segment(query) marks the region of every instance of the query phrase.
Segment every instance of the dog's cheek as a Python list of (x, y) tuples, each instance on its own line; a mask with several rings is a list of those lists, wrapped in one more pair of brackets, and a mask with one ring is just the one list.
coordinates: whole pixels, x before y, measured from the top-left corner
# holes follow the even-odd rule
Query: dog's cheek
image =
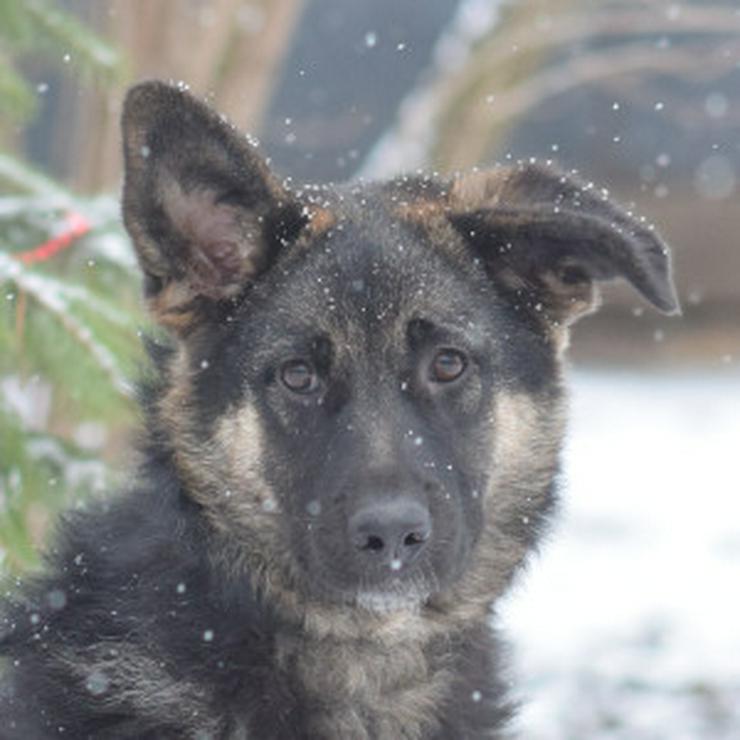
[(493, 437), (494, 431), (490, 423), (485, 422), (480, 424), (472, 438), (476, 440), (476, 445), (467, 450), (468, 457), (465, 463), (465, 482), (461, 489), (461, 507), (463, 514), (463, 550), (468, 558), (473, 556), (479, 545), (487, 525), (486, 518), (486, 503), (488, 483), (491, 472), (488, 462), (494, 442)]
[(265, 474), (268, 464), (264, 428), (258, 408), (246, 397), (241, 403), (230, 407), (214, 421), (207, 436), (196, 436), (184, 429), (179, 430), (175, 443), (176, 463), (187, 486), (188, 496), (202, 506), (207, 518), (217, 530), (228, 533), (243, 542), (252, 539), (261, 543), (266, 552), (271, 551), (281, 536), (281, 506), (276, 492)]
[(564, 430), (564, 399), (554, 386), (547, 393), (531, 394), (520, 392), (502, 391), (497, 394), (492, 407), (495, 429), (490, 459), (490, 476), (485, 500), (487, 526), (502, 533), (524, 548), (530, 547), (538, 536), (541, 522), (552, 504), (552, 482), (558, 471), (561, 441)]
[(251, 507), (258, 507), (267, 511), (276, 508), (277, 504), (274, 492), (264, 477), (265, 449), (263, 428), (258, 411), (253, 404), (246, 402), (228, 414), (224, 415), (215, 428), (214, 444), (219, 451), (224, 463), (224, 473), (235, 485), (238, 490), (230, 492)]

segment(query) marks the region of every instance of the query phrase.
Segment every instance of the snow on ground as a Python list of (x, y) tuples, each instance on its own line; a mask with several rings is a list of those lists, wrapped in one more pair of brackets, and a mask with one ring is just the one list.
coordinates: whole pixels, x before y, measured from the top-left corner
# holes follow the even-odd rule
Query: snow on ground
[(674, 375), (573, 373), (570, 435), (566, 449), (561, 514), (546, 545), (501, 611), (500, 625), (513, 644), (514, 688), (524, 703), (517, 728), (526, 740), (727, 740), (740, 738), (740, 372)]

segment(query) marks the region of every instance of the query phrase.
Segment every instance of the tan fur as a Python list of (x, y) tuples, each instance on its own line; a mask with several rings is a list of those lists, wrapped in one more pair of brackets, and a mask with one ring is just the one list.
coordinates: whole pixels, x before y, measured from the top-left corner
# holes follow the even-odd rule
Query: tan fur
[(471, 566), (451, 593), (438, 596), (435, 600), (446, 613), (448, 623), (473, 623), (484, 618), (488, 607), (507, 587), (510, 575), (524, 559), (529, 549), (524, 543), (517, 543), (498, 534), (498, 523), (512, 519), (510, 513), (537, 507), (524, 499), (538, 491), (545, 491), (557, 467), (557, 461), (564, 422), (563, 410), (559, 401), (554, 403), (522, 393), (504, 393), (499, 394), (491, 410), (492, 422), (497, 431), (489, 465), (490, 475), (484, 495), (484, 508), (486, 523)]
[(230, 475), (242, 491), (232, 491), (230, 498), (236, 500), (238, 508), (233, 511), (244, 523), (259, 526), (259, 521), (254, 521), (259, 512), (269, 512), (277, 509), (278, 504), (274, 494), (265, 482), (259, 468), (260, 461), (264, 458), (264, 447), (258, 414), (254, 406), (244, 405), (237, 410), (221, 419), (214, 434), (214, 445), (222, 454)]
[[(412, 639), (385, 648), (372, 638), (359, 641), (355, 638), (346, 641), (329, 638), (314, 641), (292, 636), (278, 641), (278, 662), (296, 676), (297, 680), (313, 694), (317, 704), (326, 708), (317, 714), (312, 729), (316, 736), (332, 740), (347, 738), (365, 738), (369, 740), (393, 740), (397, 738), (420, 738), (434, 729), (433, 710), (448, 695), (452, 673), (447, 665), (431, 666), (420, 641)], [(368, 726), (367, 718), (372, 716), (375, 724)]]
[(316, 239), (332, 229), (336, 225), (337, 221), (336, 215), (329, 209), (313, 205), (308, 208), (308, 222), (305, 229), (310, 239)]
[(197, 311), (194, 304), (194, 295), (187, 285), (178, 281), (173, 281), (166, 285), (148, 300), (148, 308), (157, 322), (161, 325), (179, 335), (185, 334), (195, 323), (197, 316)]
[(428, 224), (431, 220), (436, 219), (444, 214), (445, 203), (437, 199), (419, 198), (410, 202), (404, 202), (400, 204), (393, 209), (393, 213), (400, 219), (421, 224)]
[(161, 420), (170, 433), (175, 451), (176, 464), (188, 486), (189, 495), (201, 505), (216, 530), (241, 542), (247, 532), (251, 541), (244, 551), (250, 567), (261, 574), (264, 561), (275, 558), (281, 549), (277, 498), (266, 483), (259, 467), (259, 462), (264, 457), (260, 426), (256, 410), (247, 404), (226, 413), (220, 420), (212, 438), (206, 444), (196, 436), (193, 428), (196, 423), (189, 408), (189, 399), (192, 393), (191, 371), (186, 346), (182, 345), (169, 370), (173, 381), (160, 406)]
[(549, 479), (548, 471), (555, 461), (563, 431), (564, 421), (559, 403), (553, 408), (541, 400), (524, 393), (500, 392), (496, 397), (493, 410), (493, 426), (497, 430), (493, 447), (490, 468), (492, 473), (487, 496), (493, 496), (525, 473), (529, 474), (533, 469), (543, 477), (532, 481), (530, 485), (536, 489), (544, 486)]
[(187, 413), (192, 395), (191, 371), (189, 365), (189, 359), (186, 345), (180, 344), (166, 371), (169, 376), (169, 383), (167, 391), (159, 402), (158, 415), (164, 429), (168, 430), (173, 439), (176, 458), (182, 455), (183, 448), (187, 449)]
[(556, 275), (551, 272), (547, 272), (542, 275), (542, 279), (547, 288), (550, 299), (551, 310), (561, 322), (570, 325), (578, 319), (597, 310), (601, 301), (600, 296), (592, 283), (588, 281), (571, 284), (564, 282)]
[(450, 195), (450, 207), (469, 211), (484, 206), (494, 206), (499, 200), (501, 191), (506, 183), (509, 171), (502, 168), (495, 168), (490, 170), (470, 172), (457, 176), (453, 182)]

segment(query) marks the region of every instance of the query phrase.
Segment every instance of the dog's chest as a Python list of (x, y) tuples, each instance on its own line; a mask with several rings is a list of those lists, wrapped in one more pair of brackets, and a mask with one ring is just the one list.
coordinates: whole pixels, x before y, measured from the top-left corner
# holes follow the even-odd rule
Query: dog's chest
[(301, 719), (304, 728), (302, 736), (332, 740), (351, 738), (373, 740), (414, 739), (426, 737), (436, 728), (439, 708), (449, 691), (451, 680), (450, 659), (444, 652), (413, 638), (405, 641), (315, 639), (311, 641), (296, 635), (281, 635), (276, 638), (276, 674), (286, 687), (286, 694), (295, 697), (297, 705), (295, 715)]

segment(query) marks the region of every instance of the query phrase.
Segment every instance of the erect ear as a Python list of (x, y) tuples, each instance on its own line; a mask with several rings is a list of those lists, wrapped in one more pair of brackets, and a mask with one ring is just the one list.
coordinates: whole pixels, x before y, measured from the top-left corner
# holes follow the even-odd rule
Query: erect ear
[(624, 278), (651, 303), (665, 313), (677, 313), (679, 307), (671, 275), (668, 249), (652, 228), (637, 220), (610, 201), (606, 192), (597, 190), (553, 169), (537, 165), (523, 165), (510, 168), (502, 167), (461, 177), (455, 181), (450, 194), (449, 218), (454, 227), (474, 246), (493, 278), (523, 301), (544, 311), (554, 322), (566, 324), (594, 309), (599, 300), (593, 282)]
[(123, 201), (124, 222), (132, 238), (145, 278), (145, 289), (156, 320), (179, 333), (187, 333), (218, 305), (235, 297), (266, 268), (282, 243), (295, 237), (305, 222), (300, 207), (278, 182), (246, 138), (234, 130), (212, 110), (181, 89), (157, 82), (145, 82), (131, 89), (126, 97), (122, 119), (125, 165)]

